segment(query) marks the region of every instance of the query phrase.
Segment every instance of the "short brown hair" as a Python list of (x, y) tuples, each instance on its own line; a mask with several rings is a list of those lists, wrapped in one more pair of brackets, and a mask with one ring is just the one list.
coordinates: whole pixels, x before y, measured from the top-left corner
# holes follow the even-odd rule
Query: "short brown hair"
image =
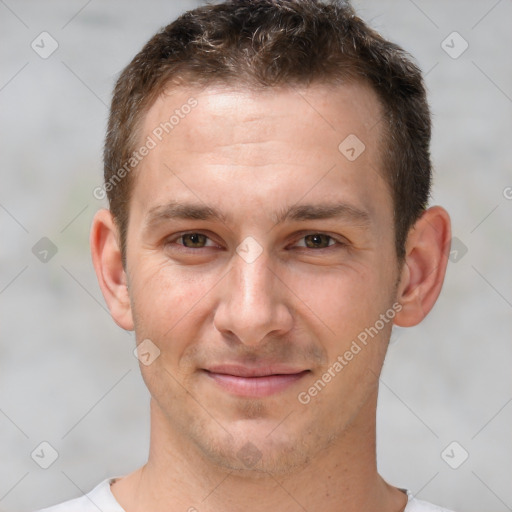
[(114, 90), (104, 152), (104, 176), (110, 209), (120, 232), (121, 251), (125, 262), (129, 205), (134, 177), (125, 172), (121, 180), (116, 173), (123, 168), (135, 149), (143, 118), (158, 96), (170, 85), (206, 86), (218, 83), (260, 88), (358, 81), (371, 85), (383, 107), (383, 123), (382, 172), (390, 188), (394, 206), (395, 244), (399, 262), (403, 259), (408, 231), (427, 206), (431, 183), (430, 142), (431, 130), (430, 115), (421, 72), (402, 48), (384, 39), (361, 20), (348, 3), (334, 0), (326, 3), (315, 0), (229, 0), (216, 5), (207, 5), (185, 13), (152, 37), (120, 75)]

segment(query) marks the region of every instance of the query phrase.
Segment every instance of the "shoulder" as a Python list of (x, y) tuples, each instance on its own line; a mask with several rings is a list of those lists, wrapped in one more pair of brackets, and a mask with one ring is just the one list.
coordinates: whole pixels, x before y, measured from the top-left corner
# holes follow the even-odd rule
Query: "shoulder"
[(409, 500), (405, 509), (404, 512), (453, 512), (453, 511), (437, 506), (427, 502), (416, 499), (409, 493), (408, 494)]
[(91, 491), (81, 497), (53, 506), (35, 511), (38, 512), (98, 512), (99, 509), (103, 512), (125, 512), (117, 502), (110, 490), (110, 485), (116, 478), (112, 478), (102, 482)]

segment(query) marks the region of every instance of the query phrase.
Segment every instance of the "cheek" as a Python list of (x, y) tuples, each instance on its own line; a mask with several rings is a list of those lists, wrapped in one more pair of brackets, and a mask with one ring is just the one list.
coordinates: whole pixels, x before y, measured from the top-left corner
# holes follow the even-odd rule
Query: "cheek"
[(185, 328), (189, 330), (194, 327), (190, 321), (192, 317), (197, 321), (192, 323), (198, 325), (197, 315), (208, 314), (201, 306), (208, 294), (214, 287), (218, 279), (207, 273), (196, 271), (192, 272), (168, 263), (150, 264), (148, 257), (146, 263), (134, 270), (138, 280), (131, 287), (131, 294), (135, 325), (138, 337), (154, 337), (156, 342), (162, 345), (161, 350), (165, 349), (166, 344), (172, 343), (174, 350), (182, 337), (180, 333)]
[(207, 322), (207, 318), (211, 313), (207, 305), (208, 292), (212, 290), (218, 280), (201, 272), (191, 272), (165, 263), (150, 265), (148, 257), (145, 263), (136, 269), (137, 281), (131, 288), (132, 307), (136, 333), (138, 342), (148, 339), (158, 347), (159, 356), (149, 365), (140, 364), (142, 376), (153, 397), (159, 402), (166, 403), (170, 411), (185, 398), (182, 394), (184, 385), (194, 367), (184, 355), (194, 350), (196, 340), (202, 339), (198, 332)]
[(338, 341), (352, 339), (363, 329), (373, 324), (388, 307), (390, 296), (389, 284), (381, 278), (382, 274), (374, 269), (352, 266), (354, 267), (339, 267), (335, 269), (324, 270), (313, 275), (299, 272), (294, 275), (292, 288), (306, 307), (305, 311), (310, 310), (308, 317), (315, 317), (320, 325)]

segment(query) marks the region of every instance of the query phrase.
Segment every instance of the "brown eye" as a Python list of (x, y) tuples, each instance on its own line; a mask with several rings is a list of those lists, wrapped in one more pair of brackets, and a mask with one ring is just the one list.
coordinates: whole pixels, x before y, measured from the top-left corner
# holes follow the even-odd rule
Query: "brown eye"
[(315, 234), (307, 235), (304, 238), (305, 246), (309, 248), (325, 248), (331, 245), (334, 241), (331, 236), (324, 234), (319, 233)]
[(208, 238), (207, 236), (199, 233), (190, 233), (188, 234), (182, 235), (179, 239), (184, 246), (190, 248), (200, 248), (205, 247), (207, 242)]

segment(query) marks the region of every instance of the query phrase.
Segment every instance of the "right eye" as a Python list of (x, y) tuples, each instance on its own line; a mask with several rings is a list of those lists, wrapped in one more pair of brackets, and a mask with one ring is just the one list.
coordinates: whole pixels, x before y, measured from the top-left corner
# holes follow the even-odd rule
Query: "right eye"
[(207, 246), (207, 242), (209, 239), (207, 236), (201, 233), (188, 233), (180, 236), (177, 240), (179, 244), (184, 246), (188, 248), (201, 248)]

